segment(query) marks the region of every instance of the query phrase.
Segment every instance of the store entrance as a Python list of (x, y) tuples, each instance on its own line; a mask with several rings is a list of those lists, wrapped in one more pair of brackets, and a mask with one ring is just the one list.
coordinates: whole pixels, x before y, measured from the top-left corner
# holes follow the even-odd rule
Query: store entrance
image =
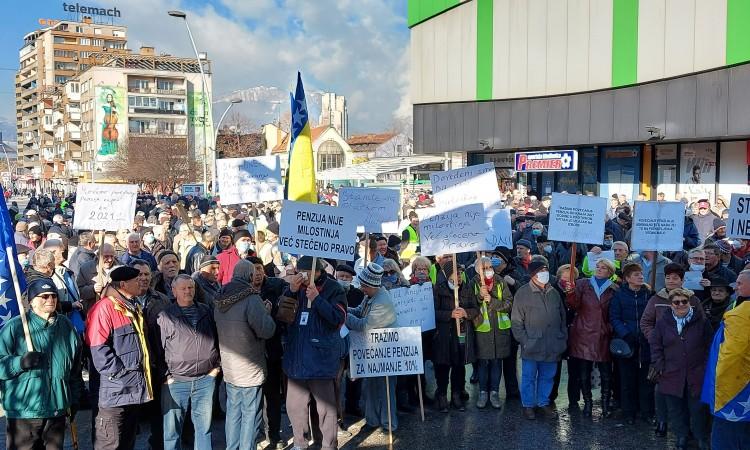
[(614, 194), (626, 194), (628, 202), (632, 205), (635, 198), (637, 198), (639, 191), (641, 159), (638, 147), (618, 147), (602, 149), (601, 166), (601, 184), (600, 195), (603, 197), (609, 197)]

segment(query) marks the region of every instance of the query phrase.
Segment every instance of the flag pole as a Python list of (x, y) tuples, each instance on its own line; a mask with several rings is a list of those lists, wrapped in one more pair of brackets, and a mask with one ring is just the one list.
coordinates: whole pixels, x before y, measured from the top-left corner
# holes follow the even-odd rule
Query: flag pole
[(20, 286), (16, 269), (16, 260), (13, 251), (13, 247), (9, 246), (6, 249), (6, 255), (10, 268), (11, 273), (21, 320), (27, 346), (27, 351), (29, 352), (34, 351), (27, 319), (21, 295)]

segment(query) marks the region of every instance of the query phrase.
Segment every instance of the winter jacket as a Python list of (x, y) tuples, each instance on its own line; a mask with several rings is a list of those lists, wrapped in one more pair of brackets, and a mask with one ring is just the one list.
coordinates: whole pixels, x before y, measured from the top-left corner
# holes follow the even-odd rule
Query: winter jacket
[(28, 351), (20, 315), (10, 319), (0, 330), (0, 389), (2, 393), (3, 407), (6, 417), (12, 419), (38, 419), (64, 416), (71, 407), (77, 408), (79, 399), (84, 387), (81, 375), (81, 364), (82, 344), (71, 322), (63, 315), (56, 315), (48, 322), (31, 311), (26, 313), (33, 346), (33, 350), (44, 354), (42, 366), (38, 368), (24, 371), (20, 365), (23, 355)]
[(454, 291), (448, 287), (447, 280), (444, 274), (441, 270), (437, 276), (437, 282), (433, 289), (433, 295), (435, 303), (436, 325), (432, 340), (432, 360), (435, 365), (461, 365), (476, 362), (474, 331), (472, 322), (479, 313), (476, 298), (467, 283), (463, 283), (459, 291), (459, 306), (466, 311), (468, 318), (460, 320), (461, 331), (465, 336), (465, 345), (460, 345), (455, 319), (450, 316), (455, 308)]
[[(261, 286), (260, 295), (262, 300), (271, 302), (272, 307), (271, 316), (275, 318), (278, 311), (279, 301), (284, 291), (288, 286), (287, 282), (280, 278), (270, 277), (266, 277)], [(276, 322), (276, 329), (272, 337), (266, 340), (266, 352), (268, 360), (277, 361), (282, 361), (283, 350), (282, 339), (284, 331), (284, 325), (280, 322)]]
[[(556, 263), (555, 272), (552, 271), (553, 267), (549, 268), (551, 275), (555, 274), (557, 269), (560, 265), (569, 264), (571, 259), (571, 253), (572, 245), (568, 243), (559, 242), (554, 245), (553, 252), (553, 259)], [(587, 255), (588, 247), (586, 244), (577, 244), (576, 249), (576, 255), (575, 266), (580, 268), (583, 263), (583, 258)]]
[[(347, 312), (346, 295), (341, 285), (325, 274), (316, 283), (319, 294), (309, 308), (304, 288), (293, 294), (288, 287), (282, 295), (296, 299), (298, 304), (296, 317), (294, 323), (287, 325), (284, 340), (284, 348), (283, 369), (287, 377), (295, 379), (333, 379), (337, 377), (339, 364), (344, 349), (343, 340), (340, 336), (340, 328), (345, 324)], [(306, 325), (300, 324), (304, 313), (307, 318)]]
[(713, 222), (718, 216), (714, 215), (714, 214), (710, 212), (704, 216), (699, 214), (695, 214), (690, 217), (694, 224), (697, 230), (700, 243), (702, 244), (707, 237), (714, 232)]
[(234, 267), (240, 259), (240, 257), (234, 245), (232, 245), (217, 255), (220, 265), (219, 271), (217, 278), (220, 284), (225, 285), (231, 281)]
[(158, 380), (162, 382), (168, 378), (178, 381), (192, 381), (206, 375), (220, 366), (217, 330), (212, 311), (208, 306), (198, 303), (193, 303), (197, 309), (198, 320), (195, 327), (191, 324), (180, 306), (176, 303), (171, 305), (159, 313), (157, 319), (158, 330), (153, 334), (152, 343), (156, 357)]
[(618, 289), (617, 285), (608, 280), (609, 285), (598, 297), (592, 283), (596, 283), (595, 278), (577, 279), (574, 291), (567, 295), (566, 300), (567, 305), (576, 313), (569, 331), (569, 355), (586, 361), (603, 362), (610, 361), (609, 345), (612, 337), (612, 329), (609, 318), (609, 309), (612, 298)]
[(153, 399), (151, 368), (151, 361), (145, 319), (139, 307), (134, 306), (133, 301), (126, 301), (108, 296), (98, 301), (89, 312), (85, 340), (91, 351), (92, 363), (100, 375), (99, 400), (99, 407), (113, 407), (146, 403)]
[(77, 248), (70, 257), (68, 263), (68, 267), (74, 274), (77, 277), (81, 269), (82, 265), (91, 261), (97, 261), (97, 253), (84, 247), (77, 247)]
[(613, 328), (615, 337), (625, 340), (631, 347), (634, 351), (634, 356), (638, 355), (641, 362), (647, 364), (650, 360), (648, 349), (648, 341), (641, 331), (639, 324), (649, 299), (651, 293), (646, 286), (642, 286), (637, 292), (632, 290), (625, 282), (614, 295), (610, 303), (610, 322)]
[(683, 250), (688, 251), (699, 246), (700, 242), (699, 232), (693, 220), (689, 217), (685, 217), (684, 223), (683, 238)]
[[(655, 286), (651, 286), (653, 290), (657, 291), (663, 289), (665, 286), (665, 275), (664, 271), (667, 264), (672, 263), (669, 259), (661, 255), (658, 255), (656, 266)], [(647, 264), (646, 260), (639, 254), (633, 254), (629, 259), (629, 263), (634, 263), (639, 265), (643, 270), (644, 281), (650, 285), (652, 284), (651, 276), (652, 272), (652, 266)]]
[(391, 294), (382, 286), (373, 297), (365, 297), (363, 302), (358, 306), (354, 308), (348, 308), (348, 313), (346, 317), (346, 327), (354, 331), (365, 331), (377, 328), (386, 328), (392, 326), (396, 321), (396, 315)]
[(217, 282), (212, 282), (202, 276), (200, 272), (196, 270), (191, 277), (196, 284), (196, 302), (204, 303), (213, 309), (215, 297), (217, 296), (221, 289), (221, 285)]
[[(99, 299), (99, 295), (94, 291), (94, 285), (99, 281), (98, 270), (98, 261), (95, 259), (81, 265), (80, 270), (76, 278), (76, 283), (78, 287), (80, 295), (80, 299), (84, 306), (84, 311), (89, 311)], [(116, 260), (112, 269), (103, 269), (102, 286), (108, 281), (108, 273), (113, 269), (121, 264)]]
[(704, 316), (697, 314), (696, 308), (691, 319), (685, 325), (680, 335), (677, 331), (677, 323), (671, 311), (665, 313), (657, 322), (650, 341), (652, 365), (661, 373), (658, 380), (657, 389), (659, 393), (682, 398), (686, 386), (691, 397), (700, 397), (705, 373), (707, 358), (713, 337), (713, 332), (709, 323)]
[(560, 360), (567, 347), (567, 336), (566, 311), (559, 294), (551, 284), (547, 284), (543, 289), (538, 287), (533, 283), (527, 283), (515, 293), (511, 317), (513, 337), (520, 343), (522, 359), (546, 362), (555, 362)]
[[(665, 313), (671, 313), (671, 303), (668, 298), (669, 292), (665, 288), (660, 290), (650, 298), (647, 304), (639, 323), (642, 332), (647, 340), (650, 340), (657, 322)], [(700, 300), (695, 296), (690, 297), (690, 305), (695, 309), (694, 314), (703, 315), (703, 311), (700, 307)]]
[[(512, 338), (509, 320), (513, 302), (513, 297), (502, 276), (495, 275), (492, 287), (488, 288), (490, 299), (489, 303), (485, 303), (480, 293), (481, 287), (484, 282), (479, 276), (474, 277), (470, 283), (469, 292), (475, 295), (480, 315), (486, 323), (485, 327), (475, 327), (476, 351), (477, 359), (489, 360), (506, 358), (510, 355)], [(489, 330), (481, 331), (488, 325)], [(503, 329), (500, 328), (502, 322)]]
[(266, 373), (265, 340), (272, 337), (277, 326), (266, 309), (259, 295), (247, 281), (234, 278), (221, 291), (214, 302), (214, 315), (218, 332), (220, 351), (225, 380), (236, 387), (253, 387), (262, 385), (265, 381)]
[(132, 255), (129, 251), (124, 253), (120, 259), (120, 262), (124, 265), (128, 265), (134, 260), (141, 260), (147, 262), (153, 273), (158, 270), (157, 262), (153, 255), (147, 251), (141, 250), (138, 255)]
[(196, 272), (200, 270), (200, 266), (203, 256), (207, 255), (209, 251), (203, 244), (199, 242), (198, 244), (191, 248), (186, 257), (187, 259), (185, 269), (186, 273), (192, 273)]

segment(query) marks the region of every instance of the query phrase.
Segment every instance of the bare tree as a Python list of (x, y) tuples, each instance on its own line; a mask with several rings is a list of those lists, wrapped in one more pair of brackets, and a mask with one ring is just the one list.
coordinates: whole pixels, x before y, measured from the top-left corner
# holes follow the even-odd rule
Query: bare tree
[(187, 139), (170, 137), (135, 137), (131, 136), (126, 145), (122, 145), (116, 159), (103, 166), (107, 173), (128, 183), (141, 184), (148, 190), (152, 191), (171, 192), (178, 186), (182, 184), (196, 181), (199, 176), (199, 164), (188, 155)]

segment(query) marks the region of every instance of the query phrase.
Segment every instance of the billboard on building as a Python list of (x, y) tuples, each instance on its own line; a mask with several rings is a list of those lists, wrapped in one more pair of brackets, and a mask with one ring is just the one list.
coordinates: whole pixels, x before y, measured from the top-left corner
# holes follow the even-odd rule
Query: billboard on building
[(125, 119), (124, 115), (126, 111), (125, 96), (125, 88), (117, 86), (97, 86), (95, 90), (95, 126), (97, 127), (95, 132), (97, 153), (95, 159), (100, 160), (112, 159), (117, 156), (120, 147), (125, 137)]
[(515, 152), (515, 170), (518, 172), (547, 172), (576, 171), (578, 168), (578, 155), (577, 150), (558, 150), (554, 151)]
[(698, 143), (696, 144), (684, 144), (681, 146), (680, 171), (680, 191), (685, 198), (691, 203), (706, 198), (713, 204), (715, 200), (716, 162), (716, 143)]
[(196, 160), (202, 155), (203, 149), (211, 146), (213, 134), (213, 120), (211, 116), (211, 110), (208, 97), (204, 103), (204, 92), (188, 92), (187, 99), (189, 127), (194, 135), (193, 140), (195, 144)]

